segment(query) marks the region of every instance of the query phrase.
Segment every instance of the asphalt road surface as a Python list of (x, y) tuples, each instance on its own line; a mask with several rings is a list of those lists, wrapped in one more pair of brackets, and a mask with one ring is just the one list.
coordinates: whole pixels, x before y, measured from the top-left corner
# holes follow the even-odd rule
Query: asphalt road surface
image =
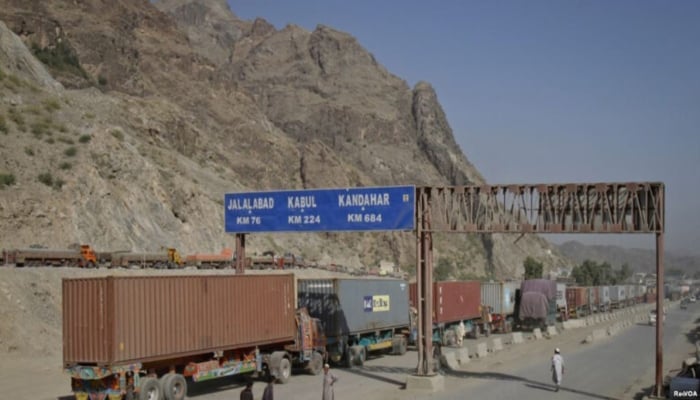
[[(591, 344), (579, 344), (586, 331), (571, 331), (550, 341), (545, 340), (518, 345), (486, 362), (475, 361), (467, 365), (462, 371), (444, 372), (445, 390), (437, 393), (423, 393), (404, 389), (405, 377), (414, 372), (416, 364), (416, 352), (411, 350), (406, 356), (383, 356), (368, 360), (364, 367), (351, 369), (333, 369), (340, 378), (335, 389), (335, 399), (389, 400), (394, 399), (522, 399), (526, 400), (557, 399), (638, 399), (649, 390), (654, 381), (655, 371), (655, 329), (647, 324), (636, 324), (611, 337), (607, 337)], [(692, 304), (688, 310), (681, 310), (675, 302), (668, 311), (664, 334), (665, 371), (679, 367), (681, 362), (694, 347), (684, 334), (695, 326), (694, 322), (700, 315), (700, 304)], [(321, 399), (321, 376), (294, 375), (287, 384), (275, 386), (275, 398), (287, 400)], [(238, 380), (225, 380), (191, 387), (188, 398), (200, 400), (234, 399), (243, 387)], [(563, 347), (566, 370), (561, 390), (555, 393), (551, 379), (550, 360), (554, 346)], [(261, 398), (264, 383), (255, 383), (254, 388), (255, 398)]]
[[(500, 372), (486, 372), (478, 374), (462, 373), (473, 380), (461, 390), (471, 393), (478, 393), (480, 399), (521, 399), (526, 400), (555, 399), (577, 400), (592, 399), (638, 399), (648, 392), (655, 379), (655, 328), (646, 324), (636, 324), (615, 336), (604, 339), (598, 343), (580, 346), (571, 352), (563, 354), (566, 370), (560, 391), (555, 393), (549, 370), (551, 353), (530, 357), (528, 361), (510, 369)], [(686, 310), (680, 310), (677, 303), (669, 307), (664, 332), (664, 371), (679, 368), (681, 361), (689, 356), (689, 351), (694, 348), (685, 335), (694, 327), (694, 323), (700, 314), (700, 306), (693, 304)], [(441, 396), (436, 398), (456, 398), (458, 397)]]

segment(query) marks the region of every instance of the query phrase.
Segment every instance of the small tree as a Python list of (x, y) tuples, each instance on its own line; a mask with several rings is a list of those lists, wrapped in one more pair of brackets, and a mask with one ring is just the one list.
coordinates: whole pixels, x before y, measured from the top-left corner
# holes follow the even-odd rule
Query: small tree
[(442, 281), (447, 279), (452, 275), (453, 267), (449, 261), (445, 258), (439, 258), (437, 264), (434, 269), (434, 277), (433, 275), (435, 281)]
[(525, 274), (524, 279), (538, 279), (542, 278), (543, 274), (543, 263), (536, 261), (533, 257), (528, 256), (525, 260), (523, 264), (525, 270)]

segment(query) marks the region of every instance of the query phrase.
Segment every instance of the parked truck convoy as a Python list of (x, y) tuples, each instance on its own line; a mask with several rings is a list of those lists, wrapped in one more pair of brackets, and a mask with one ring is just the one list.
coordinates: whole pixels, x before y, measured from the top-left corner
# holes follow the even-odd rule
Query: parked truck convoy
[(320, 373), (325, 357), (325, 338), (318, 320), (310, 317), (304, 308), (295, 310), (294, 275), (252, 275), (111, 277), (63, 280), (63, 361), (65, 370), (71, 377), (72, 389), (78, 400), (97, 398), (179, 399), (185, 399), (188, 378), (195, 382), (246, 373), (272, 374), (282, 383), (289, 379), (293, 365), (314, 374)]
[(336, 278), (332, 279), (299, 279), (297, 285), (298, 307), (307, 309), (310, 315), (321, 320), (324, 327), (327, 344), (326, 348), (330, 361), (347, 366), (363, 365), (370, 352), (387, 351), (397, 354), (404, 354), (407, 349), (407, 342), (410, 331), (410, 323), (408, 303), (408, 285), (404, 280), (390, 279), (351, 279)]

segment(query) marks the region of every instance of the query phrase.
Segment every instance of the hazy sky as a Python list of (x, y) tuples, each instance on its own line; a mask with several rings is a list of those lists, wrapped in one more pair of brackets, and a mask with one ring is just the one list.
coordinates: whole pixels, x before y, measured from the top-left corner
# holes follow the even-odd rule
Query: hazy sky
[[(666, 249), (700, 253), (700, 48), (700, 1), (533, 1), (293, 0), (229, 0), (232, 11), (245, 20), (261, 16), (280, 29), (290, 22), (312, 31), (320, 23), (351, 34), (389, 70), (412, 86), (423, 79), (434, 86), (461, 149), (490, 183), (528, 183), (662, 181), (666, 186)], [(594, 243), (654, 248), (654, 235), (566, 235), (565, 239)]]

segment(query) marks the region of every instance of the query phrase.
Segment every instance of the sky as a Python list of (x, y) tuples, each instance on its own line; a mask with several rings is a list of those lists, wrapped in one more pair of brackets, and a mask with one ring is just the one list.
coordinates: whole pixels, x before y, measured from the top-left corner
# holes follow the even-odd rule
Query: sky
[[(411, 86), (425, 80), (434, 87), (457, 141), (467, 157), (491, 184), (590, 182), (659, 181), (665, 184), (666, 204), (665, 249), (700, 256), (700, 1), (534, 1), (296, 0), (228, 0), (232, 11), (244, 20), (262, 17), (279, 29), (291, 23), (312, 31), (319, 23), (350, 34), (384, 66)], [(655, 238), (653, 234), (619, 235), (548, 235), (551, 241), (577, 240), (585, 243), (654, 248)]]

